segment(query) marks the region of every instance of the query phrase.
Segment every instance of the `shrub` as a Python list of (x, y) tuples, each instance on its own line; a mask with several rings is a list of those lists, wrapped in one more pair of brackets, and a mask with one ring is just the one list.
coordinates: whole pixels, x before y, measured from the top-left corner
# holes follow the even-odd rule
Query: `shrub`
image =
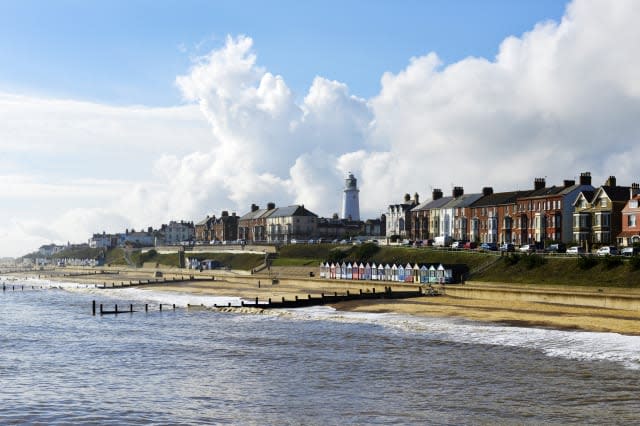
[(619, 266), (623, 264), (623, 260), (618, 257), (606, 255), (601, 261), (605, 268), (608, 269), (612, 269)]
[(503, 257), (504, 262), (509, 266), (512, 266), (516, 264), (520, 261), (522, 256), (519, 254), (515, 253), (511, 253), (506, 256)]
[(544, 265), (547, 261), (545, 257), (539, 255), (533, 254), (532, 254), (521, 257), (521, 262), (525, 265), (527, 269), (532, 269), (539, 266)]
[(630, 258), (629, 263), (630, 267), (634, 270), (636, 270), (640, 269), (640, 256), (634, 256)]
[(580, 255), (577, 260), (578, 264), (578, 267), (583, 270), (587, 270), (592, 268), (598, 264), (598, 259), (592, 256), (590, 256)]
[(346, 258), (347, 254), (347, 253), (339, 249), (334, 249), (329, 252), (327, 259), (328, 262), (332, 262), (336, 263), (337, 262), (341, 262)]
[(362, 261), (367, 261), (373, 257), (380, 249), (379, 245), (372, 243), (366, 243), (359, 246), (355, 246), (354, 250), (351, 253), (349, 257), (355, 260)]

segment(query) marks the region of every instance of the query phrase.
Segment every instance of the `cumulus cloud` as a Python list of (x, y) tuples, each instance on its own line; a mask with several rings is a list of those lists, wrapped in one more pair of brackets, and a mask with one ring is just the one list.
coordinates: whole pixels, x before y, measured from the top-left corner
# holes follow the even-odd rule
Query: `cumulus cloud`
[[(471, 57), (445, 65), (435, 52), (409, 59), (403, 71), (381, 75), (381, 91), (371, 99), (362, 99), (350, 93), (347, 84), (316, 76), (307, 93), (296, 96), (287, 85), (285, 76), (275, 75), (259, 65), (250, 36), (227, 37), (224, 45), (197, 59), (189, 71), (175, 79), (187, 105), (167, 109), (106, 107), (66, 101), (36, 100), (0, 95), (0, 111), (11, 119), (0, 121), (0, 148), (10, 154), (1, 160), (5, 166), (14, 171), (20, 149), (50, 161), (56, 152), (65, 152), (99, 171), (110, 166), (97, 158), (123, 161), (137, 173), (119, 166), (113, 168), (128, 185), (117, 197), (100, 185), (95, 191), (106, 194), (103, 205), (87, 203), (87, 221), (80, 220), (81, 210), (61, 211), (59, 220), (35, 222), (24, 235), (56, 236), (36, 225), (53, 223), (67, 232), (62, 223), (74, 221), (99, 232), (98, 222), (137, 226), (157, 225), (171, 218), (195, 220), (224, 209), (244, 214), (252, 203), (303, 204), (322, 216), (339, 211), (344, 174), (352, 170), (359, 179), (362, 217), (375, 217), (407, 193), (419, 192), (427, 199), (432, 187), (464, 186), (466, 192), (479, 192), (482, 185), (501, 190), (530, 188), (534, 177), (546, 176), (548, 184), (558, 183), (583, 171), (591, 171), (596, 185), (613, 173), (621, 184), (638, 180), (632, 161), (638, 154), (640, 98), (640, 62), (635, 41), (640, 39), (640, 3), (630, 0), (611, 2), (576, 0), (569, 5), (561, 22), (542, 22), (524, 34), (505, 38), (495, 58)], [(207, 128), (193, 124), (203, 116)]]

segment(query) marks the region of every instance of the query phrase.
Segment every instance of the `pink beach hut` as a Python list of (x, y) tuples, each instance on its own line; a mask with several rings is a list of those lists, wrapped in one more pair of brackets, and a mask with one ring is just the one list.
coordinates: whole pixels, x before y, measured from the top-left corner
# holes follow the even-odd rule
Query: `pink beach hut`
[(334, 279), (336, 279), (336, 267), (335, 263), (332, 263), (330, 266), (330, 274), (329, 278)]
[(353, 263), (352, 266), (352, 279), (355, 280), (359, 280), (360, 278), (359, 268), (357, 263)]
[(359, 278), (360, 280), (364, 280), (365, 278), (365, 265), (362, 263), (360, 263), (358, 267), (359, 273)]
[(405, 276), (404, 281), (410, 283), (414, 281), (413, 273), (413, 269), (411, 265), (408, 263), (405, 267)]

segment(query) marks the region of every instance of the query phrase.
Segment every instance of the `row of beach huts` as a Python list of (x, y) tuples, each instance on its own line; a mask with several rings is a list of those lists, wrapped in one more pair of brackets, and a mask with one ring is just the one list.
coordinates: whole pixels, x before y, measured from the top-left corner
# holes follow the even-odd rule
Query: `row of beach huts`
[(447, 284), (457, 282), (454, 278), (454, 274), (452, 269), (441, 264), (422, 265), (416, 264), (412, 265), (409, 263), (404, 266), (401, 264), (386, 265), (371, 263), (334, 263), (324, 262), (320, 264), (320, 277), (327, 279), (358, 280), (388, 281), (397, 282), (428, 284), (434, 283)]

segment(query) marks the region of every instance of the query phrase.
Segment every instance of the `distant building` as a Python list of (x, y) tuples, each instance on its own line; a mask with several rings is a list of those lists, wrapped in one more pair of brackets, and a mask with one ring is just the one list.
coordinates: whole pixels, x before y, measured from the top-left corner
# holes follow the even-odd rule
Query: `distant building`
[(63, 250), (64, 250), (65, 247), (61, 245), (51, 244), (47, 245), (45, 245), (41, 246), (38, 250), (38, 254), (47, 257), (51, 256)]
[(118, 234), (106, 234), (103, 230), (103, 234), (95, 234), (88, 240), (88, 244), (90, 248), (102, 248), (109, 249), (118, 246)]
[(403, 203), (389, 205), (386, 216), (386, 236), (391, 236), (396, 235), (402, 237), (409, 237), (411, 232), (411, 209), (412, 209), (419, 204), (419, 197), (417, 193), (415, 193), (413, 200), (409, 194), (405, 194)]
[(294, 239), (307, 240), (313, 237), (317, 231), (317, 224), (318, 216), (305, 208), (303, 205), (294, 205), (275, 209), (266, 219), (267, 241), (275, 243), (288, 243)]
[(623, 246), (632, 246), (635, 244), (640, 244), (640, 195), (637, 194), (640, 190), (640, 186), (636, 183), (633, 183), (631, 190), (631, 194), (632, 198), (628, 201), (622, 211), (622, 230), (617, 237), (618, 245)]
[(127, 245), (137, 247), (151, 247), (155, 246), (157, 233), (150, 227), (145, 231), (125, 230), (125, 234), (118, 234), (118, 246), (125, 246)]
[(342, 215), (342, 219), (345, 219), (353, 221), (360, 221), (359, 204), (359, 190), (357, 187), (357, 180), (351, 172), (345, 180), (345, 187), (343, 192)]
[(193, 222), (181, 221), (180, 222), (174, 221), (170, 221), (169, 224), (163, 224), (160, 230), (164, 237), (164, 244), (169, 245), (176, 245), (185, 242), (190, 242), (195, 240), (195, 227)]
[(276, 208), (275, 203), (271, 202), (267, 204), (267, 209), (260, 209), (258, 205), (252, 203), (250, 211), (238, 219), (238, 238), (247, 242), (255, 243), (256, 242), (266, 242), (267, 240), (266, 220), (269, 215), (274, 212)]

